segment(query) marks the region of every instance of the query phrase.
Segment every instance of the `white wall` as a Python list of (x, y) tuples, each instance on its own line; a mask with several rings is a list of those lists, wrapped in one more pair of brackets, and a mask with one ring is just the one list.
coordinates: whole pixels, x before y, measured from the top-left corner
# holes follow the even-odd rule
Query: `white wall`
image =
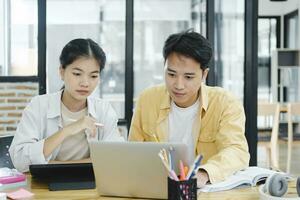
[(299, 0), (289, 0), (281, 2), (272, 2), (269, 0), (260, 0), (258, 1), (259, 5), (259, 16), (263, 16), (278, 15), (283, 15), (287, 13), (291, 12), (299, 8), (300, 2)]
[[(258, 15), (261, 16), (281, 16), (281, 45), (279, 46), (283, 47), (284, 37), (283, 39), (284, 33), (283, 34), (284, 27), (284, 15), (288, 13), (292, 12), (298, 9), (300, 13), (300, 1), (298, 0), (289, 0), (281, 2), (272, 2), (269, 0), (259, 0), (258, 3), (259, 3), (258, 8), (259, 6)], [(298, 26), (299, 28), (299, 34), (300, 32), (300, 24)], [(300, 47), (300, 44), (297, 45)], [(300, 22), (300, 20), (299, 19), (299, 24)]]
[[(94, 24), (99, 23), (99, 14), (100, 8), (104, 13), (104, 21), (125, 21), (125, 0), (111, 0), (107, 1), (91, 0), (87, 1), (79, 0), (61, 0), (59, 1), (47, 1), (47, 10), (55, 10), (55, 14), (54, 12), (47, 13), (47, 24)], [(146, 1), (142, 0), (136, 0), (134, 4), (135, 10), (134, 17), (135, 21), (156, 20), (189, 20), (191, 11), (191, 1), (173, 0), (163, 0), (165, 1), (157, 0)], [(168, 10), (171, 4), (172, 9)], [(74, 21), (74, 16), (75, 14), (76, 21)], [(72, 12), (69, 12), (71, 8)]]

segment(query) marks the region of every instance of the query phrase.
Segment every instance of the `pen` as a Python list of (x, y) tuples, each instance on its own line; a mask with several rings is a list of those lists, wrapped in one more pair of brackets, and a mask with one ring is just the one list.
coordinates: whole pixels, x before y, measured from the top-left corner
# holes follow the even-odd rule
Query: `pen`
[[(161, 151), (161, 153), (164, 158), (164, 159), (168, 165), (170, 165), (169, 161), (166, 150), (163, 148)], [(172, 169), (171, 168), (171, 170), (172, 170)]]
[(189, 170), (188, 166), (184, 166), (185, 178), (187, 175)]
[(102, 127), (104, 127), (104, 124), (95, 122), (94, 124), (97, 126)]
[[(96, 122), (94, 124), (99, 127), (104, 127), (104, 124)], [(75, 122), (79, 120), (72, 119), (68, 119), (73, 122)]]
[(156, 134), (152, 134), (152, 138), (153, 136), (155, 140), (157, 142), (159, 142), (158, 138), (157, 138)]
[(194, 171), (200, 164), (203, 157), (203, 156), (199, 154), (195, 159), (194, 162), (190, 168), (188, 173), (186, 177), (186, 180), (189, 180), (190, 179), (192, 174)]
[(173, 147), (171, 145), (169, 148), (169, 162), (171, 170), (175, 169), (174, 168), (173, 165), (174, 167), (174, 162), (173, 164), (174, 160), (174, 151), (175, 151)]
[(172, 171), (166, 161), (161, 152), (159, 153), (158, 154), (163, 164), (169, 173), (170, 177), (175, 180), (178, 181), (179, 181), (178, 177), (177, 177), (175, 172), (174, 171), (173, 169)]
[(186, 176), (185, 178), (184, 166), (182, 161), (180, 159), (179, 163), (180, 175), (180, 180), (185, 180)]

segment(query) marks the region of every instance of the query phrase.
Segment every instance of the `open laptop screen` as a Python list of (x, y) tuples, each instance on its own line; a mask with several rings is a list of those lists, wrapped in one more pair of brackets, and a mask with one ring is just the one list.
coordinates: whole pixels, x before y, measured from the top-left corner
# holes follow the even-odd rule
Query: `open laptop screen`
[(174, 150), (174, 168), (178, 173), (178, 168), (179, 158), (187, 165), (187, 148), (185, 144), (173, 143), (134, 142), (94, 142), (90, 144), (91, 156), (96, 180), (96, 184), (99, 194), (103, 196), (110, 196), (133, 197), (167, 199), (167, 178), (168, 174), (158, 155), (159, 151), (164, 147), (167, 151), (171, 146)]

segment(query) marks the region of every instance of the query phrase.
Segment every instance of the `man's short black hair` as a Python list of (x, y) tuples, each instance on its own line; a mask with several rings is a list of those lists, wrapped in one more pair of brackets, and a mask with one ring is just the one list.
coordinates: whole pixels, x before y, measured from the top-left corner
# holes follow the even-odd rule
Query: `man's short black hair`
[(170, 35), (165, 42), (163, 49), (163, 54), (165, 62), (167, 58), (171, 53), (175, 52), (194, 59), (200, 63), (201, 69), (205, 69), (208, 68), (208, 64), (212, 56), (212, 49), (211, 45), (208, 40), (198, 33), (193, 31), (194, 30), (189, 29), (189, 30), (183, 32)]

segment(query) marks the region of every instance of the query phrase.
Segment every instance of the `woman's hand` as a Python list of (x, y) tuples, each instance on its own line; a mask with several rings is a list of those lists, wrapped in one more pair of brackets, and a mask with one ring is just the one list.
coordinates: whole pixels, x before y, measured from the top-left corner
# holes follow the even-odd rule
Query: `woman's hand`
[(77, 121), (66, 126), (62, 129), (45, 139), (45, 141), (43, 151), (45, 158), (47, 158), (67, 137), (80, 133), (83, 130), (87, 129), (90, 133), (90, 137), (95, 137), (96, 135), (97, 130), (96, 126), (103, 126), (102, 124), (96, 123), (95, 119), (89, 116), (84, 116), (84, 117)]
[(93, 118), (89, 116), (84, 116), (84, 117), (75, 122), (70, 124), (64, 128), (67, 135), (68, 136), (74, 135), (82, 131), (83, 130), (87, 129), (90, 133), (91, 138), (92, 137), (95, 137), (97, 128), (96, 123), (96, 119)]

